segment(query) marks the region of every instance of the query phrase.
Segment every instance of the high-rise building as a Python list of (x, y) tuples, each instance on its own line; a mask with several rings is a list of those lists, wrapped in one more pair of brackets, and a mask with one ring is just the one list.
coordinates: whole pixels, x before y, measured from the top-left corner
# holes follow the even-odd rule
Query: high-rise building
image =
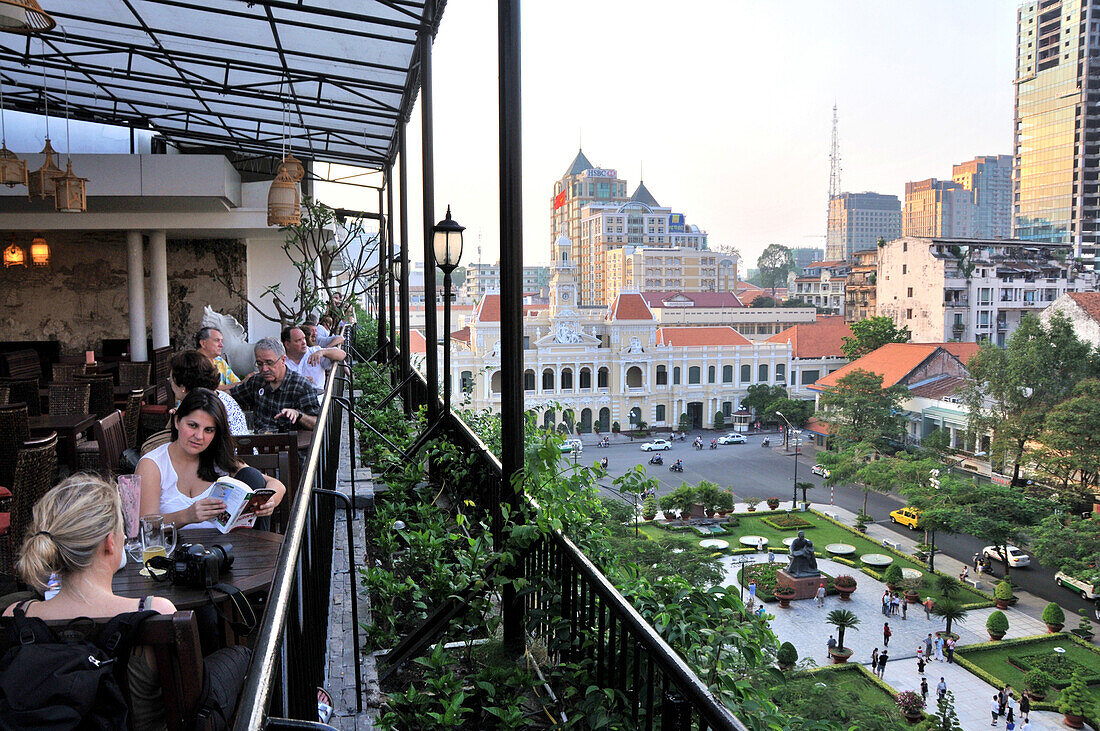
[(801, 272), (812, 263), (822, 261), (824, 257), (824, 249), (811, 247), (795, 247), (791, 249), (795, 264)]
[(737, 281), (737, 256), (708, 250), (674, 247), (627, 247), (605, 250), (604, 257), (602, 302), (610, 303), (623, 291), (649, 292), (656, 291), (697, 292), (735, 292)]
[(880, 237), (889, 241), (901, 235), (901, 204), (896, 196), (867, 192), (857, 193), (843, 193), (830, 199), (830, 213), (825, 258), (829, 260), (847, 260), (855, 252), (876, 245)]
[(1095, 57), (1100, 51), (1100, 0), (1027, 0), (1018, 7), (1015, 117), (1014, 194), (1014, 238), (1072, 244), (1074, 254), (1091, 266), (1096, 257), (1100, 211), (1100, 76), (1096, 72)]
[(976, 236), (977, 213), (973, 193), (957, 182), (931, 179), (905, 183), (905, 199), (902, 215), (902, 236), (914, 236), (972, 238)]
[(977, 215), (975, 237), (991, 239), (1012, 237), (1012, 155), (996, 155), (992, 156), (978, 156), (973, 159), (953, 166), (952, 179), (972, 193)]

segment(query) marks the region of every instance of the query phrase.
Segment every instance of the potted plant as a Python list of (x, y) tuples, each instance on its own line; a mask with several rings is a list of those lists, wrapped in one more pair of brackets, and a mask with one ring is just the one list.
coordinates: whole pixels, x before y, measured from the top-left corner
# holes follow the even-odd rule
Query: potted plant
[(707, 480), (701, 480), (696, 489), (696, 501), (702, 505), (708, 517), (712, 517), (718, 513), (719, 504), (725, 494), (718, 485)]
[(795, 598), (796, 593), (793, 587), (786, 585), (778, 585), (774, 590), (773, 594), (778, 601), (781, 608), (787, 608), (790, 606), (790, 602)]
[(837, 609), (829, 612), (826, 618), (827, 623), (836, 627), (838, 632), (838, 645), (829, 651), (830, 656), (835, 664), (844, 664), (853, 653), (851, 649), (844, 646), (845, 633), (847, 629), (858, 630), (860, 620), (852, 611)]
[(952, 622), (960, 622), (964, 621), (967, 615), (966, 611), (962, 609), (962, 605), (954, 598), (945, 598), (935, 604), (931, 611), (931, 613), (945, 620), (946, 624), (945, 630), (936, 632), (936, 635), (946, 638), (950, 637), (957, 640), (958, 636), (951, 632)]
[(673, 494), (668, 494), (659, 498), (658, 503), (662, 512), (663, 512), (667, 520), (675, 517), (680, 517), (679, 511), (680, 509)]
[(837, 576), (834, 581), (834, 586), (838, 594), (841, 601), (850, 601), (850, 597), (857, 587), (857, 582), (852, 576), (845, 574)]
[(894, 563), (889, 566), (884, 573), (882, 579), (891, 591), (896, 591), (900, 588), (904, 578), (903, 572), (898, 564)]
[(867, 524), (874, 521), (870, 515), (866, 514), (861, 511), (857, 514), (856, 523), (856, 527), (859, 532), (865, 533)]
[(786, 671), (792, 669), (798, 660), (798, 656), (796, 648), (789, 642), (784, 641), (780, 646), (777, 653), (777, 664), (780, 669)]
[(1048, 629), (1048, 633), (1055, 633), (1059, 632), (1064, 628), (1065, 618), (1064, 612), (1058, 604), (1051, 602), (1044, 609), (1041, 616), (1042, 620), (1046, 625)]
[(1079, 672), (1075, 672), (1068, 687), (1063, 690), (1059, 697), (1058, 708), (1064, 715), (1064, 723), (1071, 728), (1083, 728), (1086, 717), (1092, 715), (1096, 707), (1088, 692), (1088, 688), (1083, 678)]
[(986, 623), (986, 628), (991, 641), (997, 641), (1002, 640), (1009, 628), (1009, 623), (1006, 616), (1003, 611), (996, 610), (988, 616)]
[(922, 579), (917, 578), (915, 579), (906, 579), (901, 582), (903, 589), (903, 595), (906, 602), (910, 604), (920, 603), (919, 589), (922, 583)]
[(776, 497), (771, 497), (766, 499), (766, 504), (770, 510), (777, 510), (780, 503), (780, 499)]
[(896, 703), (899, 709), (910, 724), (917, 724), (923, 719), (925, 702), (921, 694), (910, 690), (899, 692), (896, 698)]
[(1087, 641), (1091, 641), (1094, 635), (1093, 625), (1088, 618), (1088, 610), (1079, 608), (1078, 613), (1082, 616), (1076, 629), (1071, 630), (1072, 633)]
[(1013, 597), (1012, 584), (1006, 579), (1002, 579), (996, 586), (994, 592), (994, 596), (997, 608), (1001, 610), (1007, 609), (1012, 602)]
[(619, 433), (621, 428), (619, 421), (614, 421), (611, 426), (614, 433)]
[(734, 509), (734, 496), (729, 492), (721, 491), (715, 496), (714, 500), (713, 507), (719, 517), (724, 517)]
[(651, 492), (647, 495), (643, 501), (642, 510), (642, 517), (647, 521), (652, 521), (656, 516), (658, 507), (656, 494)]
[(1046, 671), (1039, 669), (1035, 669), (1027, 672), (1024, 676), (1024, 692), (1034, 701), (1040, 701), (1044, 699), (1055, 681), (1052, 675)]
[(756, 512), (756, 507), (760, 501), (757, 499), (751, 498), (747, 498), (746, 503), (748, 512)]
[(810, 504), (807, 497), (807, 491), (816, 487), (815, 483), (809, 482), (796, 482), (794, 488), (802, 491), (802, 498), (801, 507), (802, 511), (808, 511)]

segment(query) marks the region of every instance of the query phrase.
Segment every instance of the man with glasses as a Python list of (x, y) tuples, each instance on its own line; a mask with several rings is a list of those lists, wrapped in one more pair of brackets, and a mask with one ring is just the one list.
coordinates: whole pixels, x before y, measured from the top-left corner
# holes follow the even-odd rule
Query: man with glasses
[(288, 432), (294, 425), (299, 430), (313, 430), (316, 426), (319, 403), (312, 382), (286, 367), (286, 351), (280, 342), (272, 338), (266, 338), (259, 341), (254, 348), (257, 372), (254, 376), (233, 386), (230, 393), (244, 409), (253, 411), (253, 428), (255, 433), (276, 432)]

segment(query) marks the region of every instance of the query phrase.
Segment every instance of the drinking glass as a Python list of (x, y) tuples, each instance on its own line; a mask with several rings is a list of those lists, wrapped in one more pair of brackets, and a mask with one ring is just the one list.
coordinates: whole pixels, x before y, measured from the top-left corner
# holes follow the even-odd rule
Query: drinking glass
[(137, 475), (120, 475), (117, 479), (117, 484), (120, 495), (124, 520), (124, 532), (125, 536), (124, 549), (132, 561), (140, 563), (142, 555), (142, 547), (139, 530), (140, 494), (141, 478)]
[(140, 537), (142, 549), (142, 563), (143, 567), (140, 573), (144, 576), (150, 576), (149, 570), (144, 566), (150, 559), (157, 556), (169, 557), (175, 549), (176, 541), (176, 533), (174, 524), (164, 522), (161, 515), (148, 515), (140, 518)]

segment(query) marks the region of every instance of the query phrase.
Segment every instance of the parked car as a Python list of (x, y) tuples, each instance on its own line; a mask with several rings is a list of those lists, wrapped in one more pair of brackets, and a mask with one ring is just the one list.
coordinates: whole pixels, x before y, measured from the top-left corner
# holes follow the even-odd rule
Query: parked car
[(656, 439), (642, 445), (640, 449), (647, 452), (661, 450), (667, 450), (671, 449), (671, 444), (667, 440), (661, 439)]
[[(1030, 565), (1030, 557), (1020, 549), (1011, 545), (1005, 547), (1008, 557), (1008, 562), (1011, 567), (1026, 567)], [(985, 546), (982, 550), (982, 555), (992, 560), (1000, 562), (1002, 558), (997, 546)]]
[(562, 452), (583, 452), (584, 447), (582, 441), (578, 438), (569, 438), (564, 441), (562, 445)]
[(1055, 583), (1060, 586), (1067, 587), (1077, 592), (1085, 599), (1092, 600), (1100, 598), (1100, 588), (1090, 582), (1080, 579), (1074, 577), (1059, 570), (1055, 575)]
[(920, 519), (920, 511), (914, 508), (908, 507), (904, 507), (890, 512), (890, 519), (893, 523), (907, 526), (911, 530), (916, 530)]
[(718, 438), (718, 444), (722, 445), (737, 444), (744, 444), (748, 442), (744, 435), (736, 433), (730, 433)]
[(830, 470), (824, 465), (820, 464), (815, 464), (811, 469), (812, 473), (827, 479), (831, 474)]

